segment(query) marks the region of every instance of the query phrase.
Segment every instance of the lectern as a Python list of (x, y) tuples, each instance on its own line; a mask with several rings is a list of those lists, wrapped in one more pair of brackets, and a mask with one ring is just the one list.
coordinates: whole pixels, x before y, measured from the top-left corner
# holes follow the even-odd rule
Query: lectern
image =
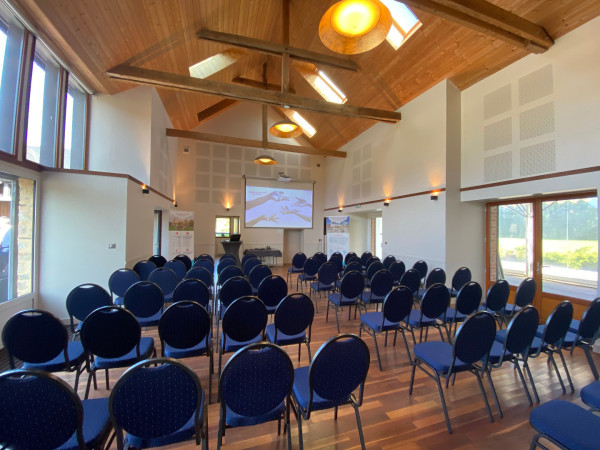
[(240, 259), (239, 256), (239, 249), (241, 245), (244, 242), (240, 241), (236, 241), (224, 240), (221, 243), (224, 249), (224, 252), (227, 253), (234, 255), (239, 264)]

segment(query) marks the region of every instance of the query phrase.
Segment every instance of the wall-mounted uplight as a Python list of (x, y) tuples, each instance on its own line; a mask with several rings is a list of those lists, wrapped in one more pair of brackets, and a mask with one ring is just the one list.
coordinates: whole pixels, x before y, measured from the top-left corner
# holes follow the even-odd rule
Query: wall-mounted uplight
[(431, 192), (431, 194), (430, 199), (436, 201), (437, 201), (439, 196), (440, 192), (439, 190), (435, 190)]
[(228, 201), (225, 205), (225, 209), (228, 211), (230, 210), (231, 206), (229, 202)]
[(338, 209), (338, 212), (342, 213), (341, 212), (343, 211), (343, 207), (341, 205)]
[(174, 199), (173, 204), (173, 205), (176, 209), (178, 207), (177, 203)]
[(384, 207), (385, 205), (386, 207), (390, 205), (390, 201), (392, 201), (388, 198), (389, 199), (385, 199), (383, 205), (384, 203)]
[(149, 190), (148, 186), (146, 184), (142, 184), (142, 193), (145, 194), (149, 194), (150, 191)]

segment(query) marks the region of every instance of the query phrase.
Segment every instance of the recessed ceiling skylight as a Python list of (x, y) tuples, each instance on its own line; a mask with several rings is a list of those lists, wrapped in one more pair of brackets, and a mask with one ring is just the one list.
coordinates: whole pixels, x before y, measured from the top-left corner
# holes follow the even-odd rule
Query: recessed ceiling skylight
[(303, 130), (306, 135), (310, 138), (314, 136), (316, 133), (316, 129), (303, 117), (296, 111), (294, 111), (292, 115), (292, 120), (299, 124)]
[(208, 77), (228, 67), (244, 57), (247, 54), (243, 51), (238, 49), (231, 48), (221, 53), (217, 54), (195, 64), (189, 67), (189, 72), (191, 77), (203, 79)]
[(393, 0), (380, 0), (389, 10), (393, 19), (392, 25), (386, 39), (390, 44), (396, 50), (416, 31), (419, 29), (422, 24), (412, 11), (403, 3)]

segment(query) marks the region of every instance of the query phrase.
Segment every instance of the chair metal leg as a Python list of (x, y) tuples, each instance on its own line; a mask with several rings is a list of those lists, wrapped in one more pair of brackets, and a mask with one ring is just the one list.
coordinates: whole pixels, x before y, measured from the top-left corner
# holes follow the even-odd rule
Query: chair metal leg
[(572, 392), (574, 392), (574, 388), (570, 374), (568, 369), (563, 355), (561, 349), (560, 350), (559, 348), (558, 353), (562, 361), (563, 367), (565, 372)]
[(303, 450), (303, 443), (302, 424), (302, 416), (300, 411), (296, 411), (295, 407), (294, 409), (294, 413), (296, 417), (298, 429), (299, 449)]
[(328, 322), (328, 318), (329, 308), (330, 303), (328, 299), (326, 311), (326, 322)]
[(416, 360), (412, 362), (412, 367), (411, 378), (409, 388), (409, 395), (412, 395), (414, 380), (416, 368), (417, 361)]
[(338, 313), (338, 307), (333, 308), (335, 309), (336, 321), (338, 335), (340, 332), (339, 320)]
[[(408, 344), (405, 334), (404, 330), (402, 329), (400, 330), (404, 341), (405, 347), (409, 361), (409, 363), (413, 363)], [(394, 346), (395, 344), (395, 343), (397, 332), (398, 330), (395, 331), (394, 342)]]
[(501, 418), (503, 418), (503, 414), (501, 408), (495, 387), (493, 383), (491, 375), (491, 371), (486, 367), (485, 371), (487, 375), (491, 390), (496, 404), (500, 419)]
[(225, 424), (225, 420), (224, 413), (222, 409), (220, 409), (219, 421), (218, 430), (217, 450), (221, 448), (222, 443), (222, 439), (224, 432)]
[(109, 370), (107, 369), (105, 369), (106, 386), (107, 391), (108, 390), (110, 389), (109, 382)]
[(486, 393), (485, 392), (481, 378), (477, 369), (475, 372), (482, 395), (483, 396), (487, 411), (490, 418), (490, 422), (494, 422), (493, 416), (490, 408)]
[(524, 389), (529, 402), (530, 406), (533, 406), (533, 402), (531, 396), (521, 369), (518, 363), (518, 362), (515, 361), (515, 365), (521, 380)]
[(452, 432), (446, 404), (444, 395), (440, 380), (439, 375), (436, 371), (435, 373), (435, 377), (439, 393), (441, 400), (447, 428), (449, 434), (453, 433)]
[(338, 406), (335, 406), (334, 409), (334, 421), (337, 421), (338, 415)]
[(386, 330), (385, 333), (385, 337), (384, 346), (387, 347), (388, 334), (388, 330)]
[(298, 354), (298, 362), (300, 362), (301, 358), (301, 342), (299, 342), (298, 345), (299, 345)]
[(539, 403), (540, 401), (531, 372), (528, 364), (526, 360), (523, 365), (523, 366), (527, 373), (531, 384), (535, 399), (536, 399), (536, 403)]
[(590, 346), (586, 344), (582, 346), (583, 350), (588, 361), (588, 363), (592, 371), (595, 380), (599, 380), (599, 375), (590, 351)]
[(94, 375), (93, 371), (89, 373), (86, 389), (84, 399), (88, 399), (89, 395), (90, 388), (92, 379)]
[(310, 348), (310, 343), (307, 341), (305, 341), (306, 347), (307, 345), (307, 349), (308, 355), (309, 363), (312, 362), (312, 358)]
[(291, 434), (290, 423), (290, 405), (291, 401), (289, 397), (288, 397), (286, 401), (285, 423), (284, 432), (287, 430), (287, 436), (288, 450), (292, 450)]
[(382, 367), (379, 350), (378, 347), (376, 335), (375, 331), (373, 329), (373, 337), (375, 345), (378, 362), (380, 371), (382, 371)]
[(561, 376), (553, 356), (553, 352), (549, 353), (549, 358), (553, 366), (559, 380), (563, 393), (566, 393), (566, 388), (564, 384)]
[(364, 450), (366, 449), (364, 439), (361, 422), (358, 407), (358, 405), (353, 405), (355, 412), (358, 430), (361, 444), (361, 448)]

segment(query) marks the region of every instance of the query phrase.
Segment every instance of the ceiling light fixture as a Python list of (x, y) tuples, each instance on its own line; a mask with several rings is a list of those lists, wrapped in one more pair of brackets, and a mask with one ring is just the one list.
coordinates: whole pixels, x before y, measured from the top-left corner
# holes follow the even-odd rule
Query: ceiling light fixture
[(266, 155), (261, 155), (254, 159), (254, 163), (258, 164), (259, 165), (273, 165), (278, 164), (276, 160), (270, 156)]
[(290, 120), (283, 120), (273, 124), (269, 130), (270, 134), (276, 137), (283, 138), (292, 138), (300, 136), (303, 132), (302, 128), (296, 123)]
[(392, 17), (388, 8), (378, 0), (342, 0), (328, 9), (319, 23), (319, 37), (325, 46), (336, 53), (347, 54), (356, 54), (365, 52), (374, 48), (384, 41), (392, 25)]

